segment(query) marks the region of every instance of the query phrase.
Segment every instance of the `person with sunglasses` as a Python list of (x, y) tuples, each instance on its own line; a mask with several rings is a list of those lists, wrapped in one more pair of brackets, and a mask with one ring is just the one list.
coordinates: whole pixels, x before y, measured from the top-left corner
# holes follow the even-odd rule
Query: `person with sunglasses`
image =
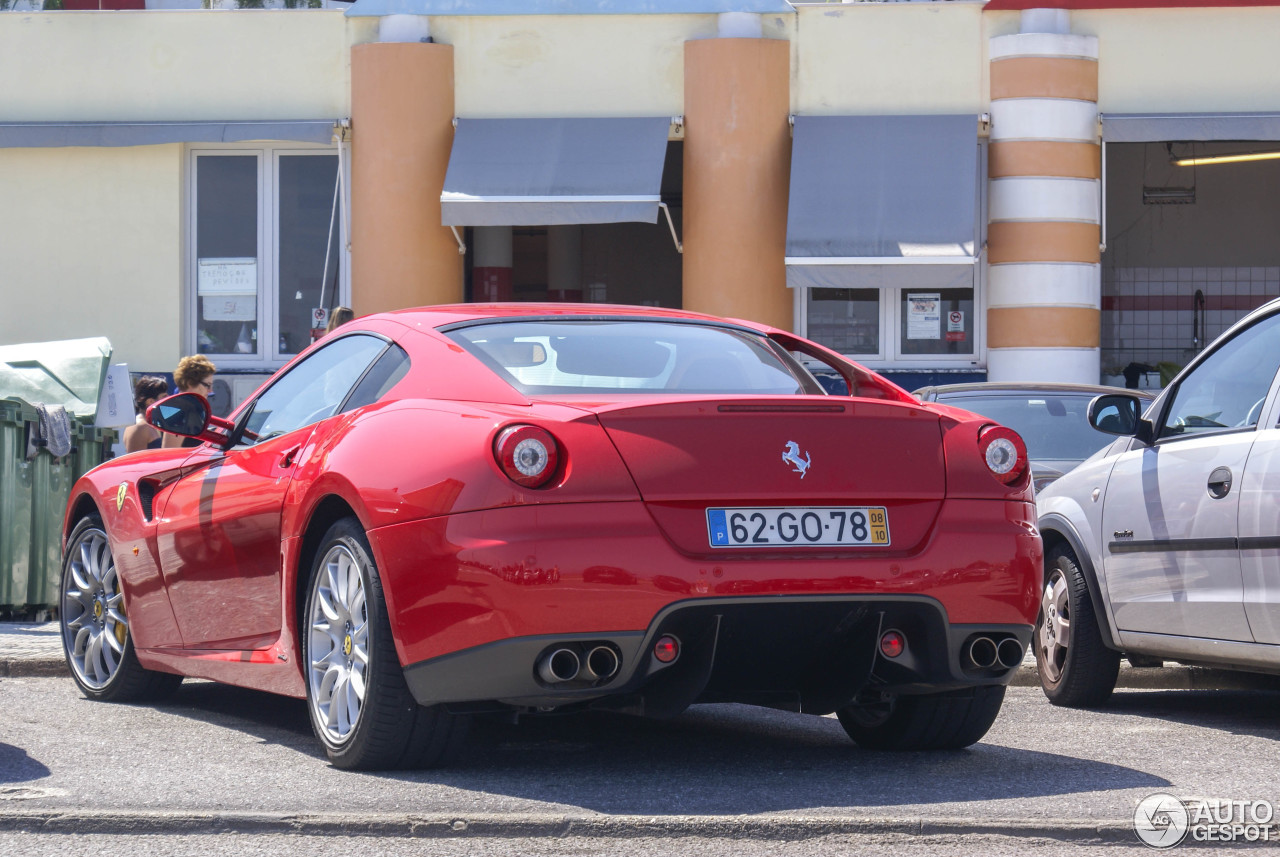
[[(216, 365), (201, 353), (181, 358), (174, 372), (174, 381), (179, 393), (197, 393), (207, 398), (211, 395), (213, 388), (213, 378), (216, 371)], [(192, 438), (185, 438), (175, 435), (165, 434), (163, 442), (163, 447), (190, 447), (199, 446), (202, 441)]]

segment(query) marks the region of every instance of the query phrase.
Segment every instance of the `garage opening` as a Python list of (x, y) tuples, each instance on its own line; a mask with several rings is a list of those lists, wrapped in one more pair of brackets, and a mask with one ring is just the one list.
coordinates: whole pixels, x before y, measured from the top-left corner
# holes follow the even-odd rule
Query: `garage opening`
[(1101, 360), (1104, 383), (1157, 390), (1212, 340), (1248, 312), (1280, 293), (1280, 193), (1280, 117), (1265, 114), (1197, 115), (1172, 116), (1105, 116), (1104, 123), (1106, 205), (1102, 281)]

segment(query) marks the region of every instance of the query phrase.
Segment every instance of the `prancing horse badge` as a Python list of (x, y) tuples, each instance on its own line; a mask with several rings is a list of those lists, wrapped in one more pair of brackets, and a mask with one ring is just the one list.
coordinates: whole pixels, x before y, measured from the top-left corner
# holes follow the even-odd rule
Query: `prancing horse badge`
[(128, 482), (122, 482), (118, 487), (116, 498), (117, 511), (121, 510), (127, 495), (128, 487)]
[(794, 472), (798, 472), (803, 480), (811, 464), (811, 457), (807, 451), (802, 459), (798, 443), (794, 441), (788, 441), (782, 454), (782, 459), (784, 463), (791, 464), (794, 468)]

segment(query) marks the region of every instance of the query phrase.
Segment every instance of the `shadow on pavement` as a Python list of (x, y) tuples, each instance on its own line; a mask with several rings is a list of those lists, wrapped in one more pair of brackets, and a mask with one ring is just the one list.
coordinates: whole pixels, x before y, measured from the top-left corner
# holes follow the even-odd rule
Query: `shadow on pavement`
[[(672, 721), (662, 722), (602, 713), (526, 718), (516, 723), (480, 717), (474, 722), (469, 743), (458, 762), (445, 769), (342, 776), (438, 785), (610, 813), (652, 815), (738, 814), (836, 808), (878, 807), (1009, 799), (1132, 788), (1157, 789), (1171, 785), (1165, 780), (1136, 769), (1063, 755), (982, 743), (964, 751), (891, 754), (858, 750), (835, 720), (734, 705), (698, 705)], [(251, 734), (265, 742), (289, 746), (323, 764), (323, 755), (311, 731), (304, 702), (211, 683), (189, 683), (164, 711)]]
[(1109, 712), (1148, 717), (1222, 731), (1227, 733), (1280, 740), (1280, 692), (1273, 690), (1172, 690), (1168, 691), (1115, 692), (1104, 709)]
[(172, 699), (153, 706), (158, 710), (251, 734), (267, 744), (286, 746), (322, 760), (323, 752), (313, 735), (304, 700), (205, 681), (187, 679)]
[(0, 784), (7, 784), (25, 782), (43, 779), (51, 774), (51, 770), (42, 763), (28, 755), (24, 749), (0, 742)]

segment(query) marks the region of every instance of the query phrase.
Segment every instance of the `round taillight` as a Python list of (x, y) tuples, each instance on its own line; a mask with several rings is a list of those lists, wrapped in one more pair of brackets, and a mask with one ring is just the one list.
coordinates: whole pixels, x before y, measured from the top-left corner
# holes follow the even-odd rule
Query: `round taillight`
[(988, 426), (979, 433), (979, 450), (989, 470), (995, 478), (1006, 484), (1012, 483), (1022, 476), (1027, 469), (1027, 453), (1025, 445), (1021, 437), (1011, 429), (1001, 426)]
[(495, 457), (499, 466), (512, 481), (524, 487), (538, 487), (548, 482), (556, 472), (558, 460), (558, 449), (554, 438), (546, 430), (530, 425), (518, 425), (506, 428), (496, 438), (494, 448)]
[(903, 634), (896, 630), (890, 630), (883, 633), (880, 639), (880, 650), (883, 655), (888, 658), (898, 658), (905, 650), (906, 642)]
[(654, 657), (661, 663), (668, 664), (675, 661), (679, 654), (679, 650), (680, 646), (677, 638), (671, 635), (664, 635), (656, 641), (653, 651)]

